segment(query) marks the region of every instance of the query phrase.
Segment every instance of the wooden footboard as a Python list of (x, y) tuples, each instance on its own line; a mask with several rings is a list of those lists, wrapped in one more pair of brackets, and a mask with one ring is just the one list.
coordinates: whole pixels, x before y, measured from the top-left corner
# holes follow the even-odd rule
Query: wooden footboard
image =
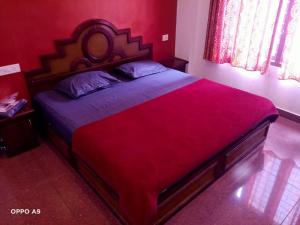
[(179, 210), (221, 176), (228, 170), (239, 162), (246, 159), (257, 156), (259, 161), (262, 156), (261, 152), (269, 129), (269, 122), (261, 124), (261, 125), (241, 139), (204, 164), (199, 166), (198, 168), (180, 181), (172, 186), (162, 193), (160, 194), (158, 211), (156, 220), (157, 224), (162, 224), (164, 223)]
[[(271, 122), (265, 122), (231, 145), (222, 151), (217, 155), (205, 163), (201, 165), (196, 169), (179, 181), (160, 193), (158, 201), (158, 211), (155, 220), (155, 224), (163, 224), (171, 217), (189, 202), (226, 172), (228, 170), (239, 162), (249, 158), (256, 158), (261, 161), (263, 145), (267, 135), (270, 123)], [(119, 198), (117, 193), (98, 176), (84, 161), (77, 156), (75, 156), (75, 167), (82, 176), (107, 204), (117, 216), (123, 224), (128, 224), (126, 218), (120, 212), (118, 205)]]

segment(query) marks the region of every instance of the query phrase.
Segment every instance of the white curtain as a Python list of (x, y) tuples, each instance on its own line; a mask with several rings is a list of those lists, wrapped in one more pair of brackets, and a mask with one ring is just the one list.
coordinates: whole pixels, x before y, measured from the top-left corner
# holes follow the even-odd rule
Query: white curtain
[(300, 82), (300, 0), (291, 0), (292, 7), (291, 11), (290, 20), (287, 29), (287, 33), (286, 40), (283, 52), (283, 58), (281, 74), (280, 78), (283, 79), (292, 79), (296, 80)]

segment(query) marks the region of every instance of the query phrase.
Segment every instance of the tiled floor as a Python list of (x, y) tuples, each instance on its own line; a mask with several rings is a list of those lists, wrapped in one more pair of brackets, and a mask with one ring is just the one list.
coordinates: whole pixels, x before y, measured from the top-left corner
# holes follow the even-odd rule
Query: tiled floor
[[(247, 163), (236, 167), (216, 182), (184, 208), (166, 224), (171, 225), (273, 225), (277, 224), (292, 225), (300, 224), (300, 125), (285, 119), (281, 118), (271, 127), (264, 153), (264, 166), (260, 172), (253, 172)], [(20, 224), (45, 225), (49, 224), (62, 225), (119, 225), (118, 222), (102, 202), (90, 189), (80, 177), (44, 143), (38, 148), (10, 159), (0, 159), (0, 225), (16, 225)], [(19, 215), (11, 215), (11, 209), (22, 209), (41, 209), (41, 214)]]

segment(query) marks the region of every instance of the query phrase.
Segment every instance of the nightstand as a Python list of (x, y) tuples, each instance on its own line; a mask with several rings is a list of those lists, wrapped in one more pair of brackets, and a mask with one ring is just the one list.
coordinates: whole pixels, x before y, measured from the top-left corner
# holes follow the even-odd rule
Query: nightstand
[(188, 62), (188, 61), (174, 57), (160, 61), (160, 63), (169, 68), (170, 68), (184, 72), (186, 71), (186, 66)]
[(10, 118), (0, 119), (0, 155), (12, 156), (38, 146), (39, 144), (39, 139), (34, 127), (34, 110), (29, 108), (24, 108), (21, 112), (17, 113), (14, 117)]

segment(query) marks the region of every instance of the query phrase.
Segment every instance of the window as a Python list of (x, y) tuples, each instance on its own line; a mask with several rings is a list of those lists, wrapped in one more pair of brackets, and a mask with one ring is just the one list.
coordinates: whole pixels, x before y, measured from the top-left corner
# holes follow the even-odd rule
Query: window
[(280, 11), (275, 37), (272, 51), (271, 64), (271, 65), (279, 67), (281, 67), (282, 62), (283, 58), (284, 47), (285, 45), (288, 27), (288, 24), (290, 20), (291, 14), (291, 10), (293, 3), (293, 1), (287, 0), (282, 0), (282, 5)]
[(268, 63), (270, 62), (270, 48), (272, 44), (276, 18), (277, 18), (279, 6), (281, 5), (282, 0), (247, 0), (237, 1), (233, 0), (229, 1), (217, 0), (211, 0), (207, 32), (206, 44), (204, 56), (204, 59), (217, 63), (229, 63), (233, 66), (242, 68), (251, 71), (260, 71), (261, 73), (265, 73), (268, 67)]
[(300, 65), (299, 61), (300, 43), (300, 0), (247, 0), (235, 1), (211, 0), (204, 55), (204, 59), (220, 64), (225, 63), (229, 63), (233, 66), (252, 71), (259, 71), (263, 74), (267, 72), (269, 64), (280, 67), (279, 75), (279, 79), (293, 79), (300, 82)]

